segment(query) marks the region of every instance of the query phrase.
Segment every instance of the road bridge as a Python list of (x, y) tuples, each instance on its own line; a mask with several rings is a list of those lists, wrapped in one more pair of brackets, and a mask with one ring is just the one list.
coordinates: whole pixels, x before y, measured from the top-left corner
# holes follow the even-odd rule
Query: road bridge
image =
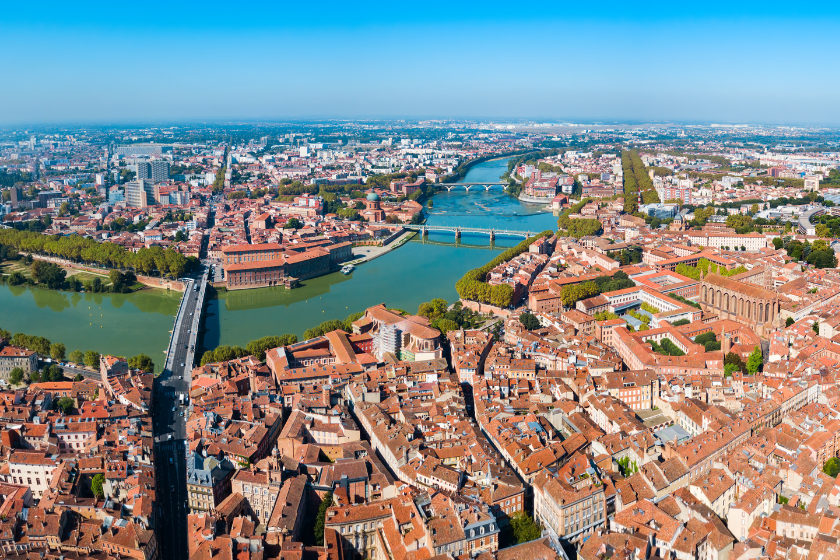
[(480, 187), (488, 191), (494, 186), (503, 188), (501, 190), (506, 190), (509, 184), (505, 182), (459, 182), (457, 183), (439, 183), (434, 186), (445, 187), (449, 191), (457, 187), (464, 187), (467, 192), (474, 187)]
[(402, 226), (406, 229), (420, 232), (425, 237), (430, 232), (439, 232), (454, 233), (456, 239), (461, 237), (462, 233), (489, 235), (491, 242), (497, 236), (504, 236), (530, 238), (533, 232), (507, 229), (494, 229), (459, 226), (451, 226), (443, 225), (439, 226), (425, 225), (408, 225)]
[(205, 264), (201, 272), (193, 279), (185, 279), (185, 290), (173, 325), (173, 329), (162, 372), (155, 381), (153, 410), (156, 478), (160, 489), (159, 518), (168, 520), (160, 527), (158, 537), (162, 546), (164, 558), (182, 558), (188, 556), (187, 535), (187, 464), (186, 425), (190, 413), (191, 403), (180, 404), (180, 396), (188, 398), (198, 336), (204, 304), (209, 268)]
[(419, 240), (411, 242), (420, 243), (425, 245), (429, 245), (447, 247), (464, 247), (472, 249), (477, 249), (496, 250), (497, 248), (492, 239), (489, 245), (466, 244), (461, 242), (460, 238), (456, 238), (455, 242), (430, 241), (426, 235), (426, 237), (420, 236)]

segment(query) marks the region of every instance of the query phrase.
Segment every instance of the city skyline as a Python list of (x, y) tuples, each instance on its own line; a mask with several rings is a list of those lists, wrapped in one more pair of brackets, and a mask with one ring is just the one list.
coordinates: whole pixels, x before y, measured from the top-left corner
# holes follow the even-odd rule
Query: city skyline
[(830, 31), (840, 15), (835, 5), (791, 6), (750, 2), (732, 6), (717, 2), (689, 8), (657, 3), (632, 13), (616, 2), (601, 3), (596, 14), (582, 6), (562, 6), (540, 3), (516, 12), (498, 3), (485, 3), (479, 10), (440, 3), (425, 4), (422, 8), (371, 3), (361, 6), (327, 2), (316, 7), (257, 4), (239, 13), (212, 1), (200, 7), (152, 3), (139, 10), (90, 3), (81, 11), (47, 1), (37, 13), (23, 6), (8, 6), (0, 23), (0, 46), (15, 57), (6, 70), (7, 86), (0, 94), (0, 125), (70, 123), (254, 120), (330, 118), (524, 118), (587, 121), (679, 121), (840, 125), (840, 110), (832, 95), (840, 82), (823, 64), (840, 52), (840, 46)]

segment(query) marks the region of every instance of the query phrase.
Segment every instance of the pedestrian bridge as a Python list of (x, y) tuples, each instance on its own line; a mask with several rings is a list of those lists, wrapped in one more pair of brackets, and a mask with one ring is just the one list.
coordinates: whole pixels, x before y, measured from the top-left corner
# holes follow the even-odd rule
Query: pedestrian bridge
[(487, 192), (493, 187), (499, 187), (503, 190), (507, 189), (509, 183), (501, 182), (460, 182), (456, 183), (439, 183), (435, 186), (445, 187), (450, 192), (453, 188), (462, 187), (468, 192), (471, 188), (484, 188)]
[(424, 225), (407, 225), (403, 226), (406, 230), (419, 231), (425, 237), (430, 232), (438, 232), (453, 233), (457, 239), (464, 233), (472, 234), (489, 235), (490, 239), (494, 240), (496, 236), (504, 236), (528, 238), (532, 236), (533, 232), (527, 231), (504, 229), (492, 229), (471, 227), (455, 226), (443, 226)]

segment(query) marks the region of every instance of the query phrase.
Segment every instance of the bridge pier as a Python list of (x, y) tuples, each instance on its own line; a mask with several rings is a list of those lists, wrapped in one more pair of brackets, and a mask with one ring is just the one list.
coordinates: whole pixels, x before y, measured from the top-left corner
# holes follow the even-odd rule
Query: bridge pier
[(453, 187), (446, 187), (448, 192), (450, 192), (451, 191)]
[[(491, 230), (490, 233), (490, 240), (491, 242), (495, 241), (495, 230)], [(488, 189), (489, 191), (489, 188)]]
[(489, 191), (491, 187), (491, 185), (487, 185), (485, 188), (485, 190), (489, 192)]
[(421, 231), (422, 238), (423, 237), (428, 237), (428, 232), (426, 228), (427, 227), (423, 227)]
[(455, 233), (456, 240), (461, 238), (461, 232), (460, 228), (456, 228)]
[(466, 191), (469, 192), (470, 188), (470, 186), (465, 186)]

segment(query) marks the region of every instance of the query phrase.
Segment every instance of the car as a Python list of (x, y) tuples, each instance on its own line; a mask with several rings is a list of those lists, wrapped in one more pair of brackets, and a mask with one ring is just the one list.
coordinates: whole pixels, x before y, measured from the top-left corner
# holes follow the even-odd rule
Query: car
[(185, 367), (185, 363), (181, 363), (181, 367)]
[(172, 434), (169, 434), (168, 436), (168, 440), (172, 440), (173, 438)]
[(175, 492), (175, 488), (174, 485), (171, 485), (171, 492), (175, 493), (173, 492)]
[(172, 410), (174, 412), (176, 412), (177, 408), (178, 407), (173, 407)]
[(173, 459), (171, 456), (169, 459), (169, 464), (173, 464), (174, 462), (173, 463)]

